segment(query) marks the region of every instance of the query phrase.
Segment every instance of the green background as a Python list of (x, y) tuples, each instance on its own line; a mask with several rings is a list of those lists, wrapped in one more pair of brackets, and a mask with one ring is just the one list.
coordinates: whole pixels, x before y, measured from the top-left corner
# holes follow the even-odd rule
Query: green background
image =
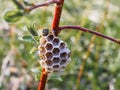
[[(46, 86), (47, 86), (48, 90), (120, 90), (120, 45), (91, 34), (73, 30), (64, 30), (58, 35), (62, 40), (66, 41), (71, 51), (71, 58), (72, 60), (65, 70), (62, 74), (63, 81), (53, 80), (49, 80)], [(3, 19), (4, 13), (8, 10), (16, 9), (15, 5), (12, 2), (12, 0), (0, 0), (0, 61), (1, 77), (4, 76), (4, 79), (0, 83), (1, 85), (0, 90), (12, 90), (8, 89), (10, 85), (10, 81), (13, 76), (10, 72), (10, 70), (18, 74), (17, 81), (19, 77), (25, 78), (19, 86), (21, 90), (37, 90), (37, 82), (34, 77), (35, 77), (35, 73), (31, 72), (31, 68), (38, 67), (39, 65), (38, 60), (39, 60), (37, 56), (33, 54), (29, 54), (30, 50), (34, 45), (34, 44), (26, 42), (21, 41), (17, 38), (21, 36), (21, 35), (28, 34), (26, 27), (33, 23), (37, 24), (38, 32), (40, 32), (40, 29), (47, 28), (51, 28), (51, 23), (53, 18), (54, 6), (55, 5), (51, 5), (47, 7), (44, 7), (34, 10), (28, 15), (24, 17), (19, 21), (15, 23), (8, 23)], [(97, 31), (109, 36), (120, 39), (120, 0), (65, 0), (60, 25), (77, 25)], [(81, 79), (78, 76), (80, 69), (82, 65), (84, 66), (83, 73)], [(6, 59), (10, 61), (9, 62), (4, 70), (2, 70), (3, 63)], [(29, 0), (30, 2), (41, 3), (47, 0)], [(11, 36), (11, 27), (14, 27), (15, 30), (13, 30), (14, 36)], [(29, 86), (33, 89), (24, 89)], [(9, 69), (14, 66), (14, 69)], [(30, 83), (28, 86), (28, 81)]]

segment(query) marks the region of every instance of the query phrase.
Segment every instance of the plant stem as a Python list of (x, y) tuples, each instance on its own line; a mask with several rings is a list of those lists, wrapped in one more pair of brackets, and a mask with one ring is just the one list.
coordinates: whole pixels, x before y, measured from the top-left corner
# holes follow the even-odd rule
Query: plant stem
[(56, 4), (54, 13), (54, 17), (52, 23), (52, 30), (54, 31), (55, 35), (59, 35), (57, 34), (59, 33), (57, 29), (58, 29), (61, 16), (62, 9), (64, 2), (64, 0), (58, 0), (61, 2), (58, 4)]
[(91, 38), (90, 43), (87, 50), (86, 54), (83, 56), (82, 61), (82, 65), (80, 65), (78, 75), (77, 77), (76, 90), (80, 90), (79, 89), (81, 78), (82, 77), (85, 66), (86, 61), (88, 58), (92, 49), (94, 46), (94, 42), (96, 38), (96, 36), (94, 34)]
[(31, 6), (30, 8), (25, 8), (25, 10), (30, 11), (34, 10), (35, 9), (40, 7), (47, 6), (54, 3), (58, 4), (61, 3), (57, 0), (49, 0), (41, 4)]
[(94, 31), (80, 26), (73, 26), (70, 25), (66, 26), (62, 26), (57, 29), (60, 31), (64, 29), (69, 29), (80, 30), (84, 32), (90, 33), (101, 37), (109, 40), (116, 43), (120, 44), (120, 39), (116, 39), (105, 35), (99, 32)]
[[(52, 28), (54, 31), (57, 30), (57, 29), (59, 25), (61, 15), (63, 3), (64, 3), (64, 0), (50, 0), (46, 2), (45, 3), (34, 6), (28, 9), (31, 10), (32, 10), (36, 8), (44, 6), (48, 6), (49, 4), (56, 3), (54, 16), (52, 24)], [(38, 87), (38, 90), (45, 90), (45, 86), (47, 79), (48, 75), (47, 71), (46, 73), (44, 67), (42, 70), (42, 73)], [(57, 35), (57, 32), (55, 32), (55, 35)]]
[(45, 86), (47, 79), (48, 74), (45, 70), (44, 67), (42, 70), (42, 74), (39, 82), (38, 89), (39, 90), (45, 90)]

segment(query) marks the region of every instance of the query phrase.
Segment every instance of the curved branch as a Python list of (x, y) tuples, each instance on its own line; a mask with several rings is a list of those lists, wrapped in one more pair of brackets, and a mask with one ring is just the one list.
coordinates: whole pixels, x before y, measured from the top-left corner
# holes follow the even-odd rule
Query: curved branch
[(58, 0), (49, 0), (41, 4), (34, 5), (28, 8), (25, 8), (29, 11), (31, 11), (35, 9), (40, 7), (47, 6), (54, 3), (59, 4), (61, 2)]
[(60, 31), (64, 29), (69, 29), (80, 30), (84, 32), (90, 33), (98, 36), (109, 40), (116, 43), (120, 44), (120, 39), (116, 39), (105, 35), (99, 32), (94, 31), (80, 26), (73, 26), (70, 25), (66, 26), (62, 26), (58, 28)]

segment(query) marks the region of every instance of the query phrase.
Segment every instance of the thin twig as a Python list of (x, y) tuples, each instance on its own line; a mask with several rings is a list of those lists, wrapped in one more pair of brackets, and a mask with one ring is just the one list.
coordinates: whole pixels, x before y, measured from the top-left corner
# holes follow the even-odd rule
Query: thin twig
[(31, 11), (35, 9), (40, 7), (47, 6), (54, 3), (59, 4), (60, 3), (59, 0), (49, 0), (45, 2), (44, 3), (35, 5), (28, 8), (26, 8), (26, 10)]
[(70, 25), (66, 26), (62, 26), (58, 28), (60, 31), (64, 29), (69, 29), (80, 30), (84, 32), (90, 33), (101, 37), (109, 40), (116, 43), (120, 44), (120, 39), (116, 39), (105, 35), (99, 32), (97, 32), (93, 30), (88, 29), (80, 26), (73, 26)]

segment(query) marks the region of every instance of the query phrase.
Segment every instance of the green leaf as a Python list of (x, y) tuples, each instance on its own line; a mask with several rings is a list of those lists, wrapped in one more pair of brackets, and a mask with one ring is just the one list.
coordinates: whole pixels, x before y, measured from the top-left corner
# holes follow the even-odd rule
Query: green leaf
[(28, 42), (35, 43), (35, 41), (31, 35), (24, 35), (26, 36), (19, 37), (19, 40)]
[(40, 80), (41, 75), (36, 74), (35, 77), (36, 82), (37, 81)]
[(27, 27), (29, 32), (30, 32), (30, 34), (34, 36), (38, 36), (38, 33), (35, 31), (37, 31), (34, 25), (35, 24), (32, 25)]
[(34, 36), (35, 40), (38, 42), (39, 42), (40, 36)]
[(38, 68), (32, 68), (31, 71), (37, 74), (43, 73), (41, 72), (43, 71)]
[(22, 36), (18, 38), (19, 40), (29, 42), (38, 44), (39, 40), (40, 37), (38, 36), (27, 35), (23, 35), (25, 36)]
[(26, 6), (32, 6), (34, 4), (32, 3), (31, 3), (27, 0), (25, 0), (23, 1)]
[(34, 47), (30, 50), (30, 54), (35, 53), (38, 49), (36, 46)]
[(41, 67), (36, 67), (31, 69), (31, 71), (37, 74), (41, 74), (42, 72), (42, 67), (40, 66)]
[(54, 74), (52, 75), (48, 78), (49, 80), (53, 79), (54, 80), (63, 81), (60, 75)]
[(38, 36), (37, 29), (36, 31), (35, 24), (32, 25), (27, 27), (29, 32), (34, 40), (36, 40), (34, 41), (38, 44), (40, 36)]
[(15, 10), (10, 10), (12, 11), (7, 11), (4, 15), (4, 19), (8, 22), (16, 22), (22, 18), (23, 14), (22, 12)]
[(37, 68), (32, 68), (31, 70), (34, 74), (35, 72), (35, 80), (40, 80), (40, 77), (42, 73), (42, 67), (35, 67)]

